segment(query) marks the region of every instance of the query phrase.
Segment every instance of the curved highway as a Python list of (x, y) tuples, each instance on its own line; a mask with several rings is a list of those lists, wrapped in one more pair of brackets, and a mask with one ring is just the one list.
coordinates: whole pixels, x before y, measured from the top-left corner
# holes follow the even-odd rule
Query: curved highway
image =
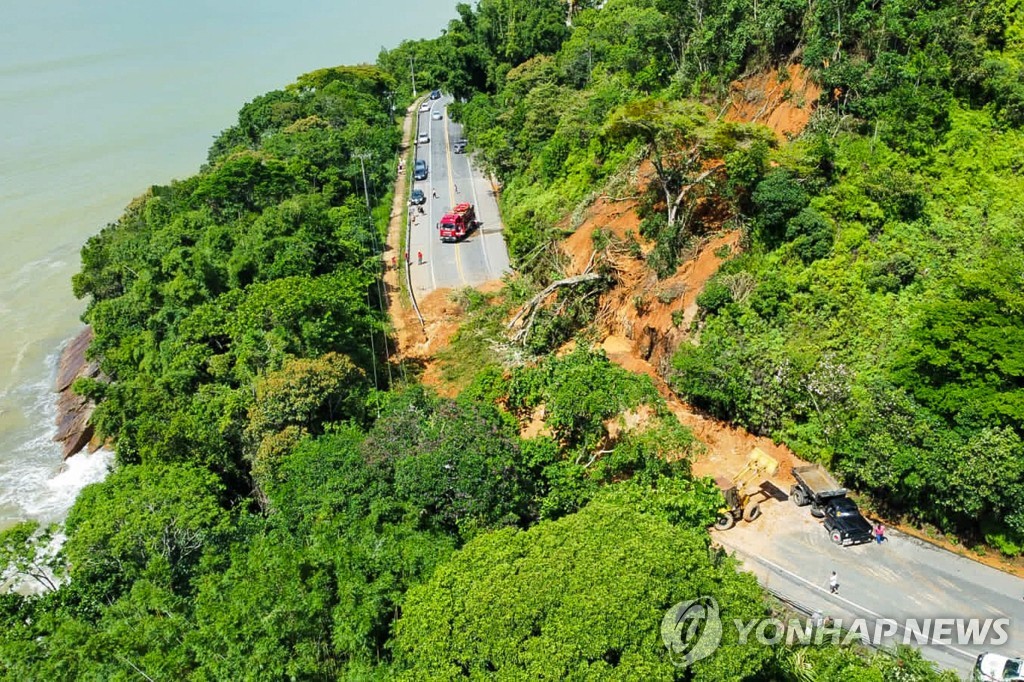
[[(1013, 657), (1024, 655), (1024, 583), (1022, 579), (936, 547), (894, 530), (887, 530), (884, 543), (842, 547), (831, 542), (819, 519), (813, 518), (806, 507), (798, 507), (788, 502), (770, 498), (763, 506), (764, 514), (753, 523), (741, 523), (731, 530), (713, 533), (713, 537), (738, 557), (766, 588), (802, 609), (832, 617), (850, 627), (857, 618), (869, 623), (869, 637), (886, 631), (883, 621), (893, 622), (882, 644), (909, 643), (918, 647), (927, 658), (962, 675), (970, 675), (979, 654), (990, 651)], [(958, 623), (938, 637), (933, 636), (941, 619), (965, 622), (972, 618), (984, 628), (986, 619), (1007, 619), (1005, 643), (987, 639), (960, 638)], [(840, 586), (838, 594), (829, 593), (829, 575), (836, 570)]]
[[(448, 119), (446, 107), (452, 99), (447, 96), (437, 100), (425, 100), (430, 110), (419, 110), (417, 137), (426, 131), (431, 141), (416, 144), (416, 159), (426, 161), (428, 165), (427, 180), (414, 180), (412, 188), (422, 190), (427, 198), (421, 214), (418, 206), (410, 206), (410, 233), (407, 250), (411, 264), (410, 269), (413, 291), (419, 297), (436, 289), (475, 286), (500, 277), (511, 269), (496, 198), (490, 182), (472, 163), (469, 154), (453, 152), (453, 144), (462, 137), (462, 126)], [(473, 203), (481, 226), (459, 243), (441, 243), (436, 226), (443, 215), (455, 205), (464, 202)], [(435, 111), (441, 115), (440, 120), (433, 118)], [(419, 252), (424, 256), (422, 262), (417, 261)]]

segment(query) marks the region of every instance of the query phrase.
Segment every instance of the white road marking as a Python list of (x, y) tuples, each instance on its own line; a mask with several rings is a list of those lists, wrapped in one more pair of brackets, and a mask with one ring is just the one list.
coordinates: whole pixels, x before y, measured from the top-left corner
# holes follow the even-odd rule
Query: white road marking
[[(765, 558), (744, 553), (739, 550), (731, 548), (736, 552), (769, 566), (775, 570), (786, 575), (795, 580), (802, 583), (815, 590), (828, 594), (830, 598), (834, 598), (849, 605), (878, 619), (893, 620), (884, 617), (870, 609), (837, 594), (828, 593), (825, 588), (820, 586)], [(953, 646), (928, 637), (928, 643), (938, 645), (948, 649), (970, 660), (975, 660), (976, 656)], [(898, 629), (906, 631), (905, 626), (896, 623)]]
[[(484, 259), (486, 271), (488, 275), (488, 279), (494, 279), (494, 275), (490, 263), (485, 242), (485, 238), (482, 220), (478, 228), (479, 238)], [(481, 208), (475, 187), (476, 184), (471, 163), (467, 157), (467, 165), (469, 165), (470, 175), (469, 181), (474, 205), (479, 212)], [(477, 217), (479, 221), (480, 216), (478, 213)]]
[[(445, 149), (444, 153), (447, 164), (447, 170), (449, 189), (449, 204), (452, 210), (454, 210), (456, 199), (454, 189), (455, 185), (454, 180), (454, 171), (451, 156), (449, 130), (448, 121), (447, 117), (443, 120), (443, 124), (445, 139)], [(457, 269), (463, 286), (467, 286), (468, 284), (462, 267), (460, 249), (460, 242), (458, 239), (454, 244)]]

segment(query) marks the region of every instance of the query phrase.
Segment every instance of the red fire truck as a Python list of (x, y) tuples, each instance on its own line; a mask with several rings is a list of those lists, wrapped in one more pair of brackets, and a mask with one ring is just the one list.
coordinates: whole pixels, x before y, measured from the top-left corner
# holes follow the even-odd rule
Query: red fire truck
[(469, 203), (461, 203), (456, 205), (451, 212), (445, 214), (437, 226), (439, 233), (442, 242), (455, 242), (464, 238), (469, 232), (478, 227), (479, 223), (476, 219), (474, 206)]

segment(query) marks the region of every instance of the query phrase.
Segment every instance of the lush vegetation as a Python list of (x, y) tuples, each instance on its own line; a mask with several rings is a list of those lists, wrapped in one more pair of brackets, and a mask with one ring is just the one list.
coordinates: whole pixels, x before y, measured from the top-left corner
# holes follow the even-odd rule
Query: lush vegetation
[[(468, 101), (457, 109), (477, 150), (504, 183), (503, 204), (510, 250), (522, 273), (542, 284), (560, 275), (555, 238), (572, 230), (595, 196), (640, 196), (641, 234), (655, 242), (646, 264), (663, 277), (676, 271), (680, 256), (712, 229), (741, 229), (744, 246), (700, 296), (699, 346), (685, 346), (676, 359), (672, 385), (691, 402), (723, 417), (786, 442), (805, 458), (826, 462), (886, 510), (1017, 553), (1024, 549), (1024, 386), (1020, 275), (1024, 262), (1019, 201), (1024, 92), (1024, 23), (1020, 2), (1001, 0), (938, 1), (915, 6), (847, 1), (808, 6), (779, 0), (749, 5), (635, 0), (565, 4), (551, 1), (517, 14), (510, 2), (481, 2), (475, 11), (465, 6), (441, 39), (403, 45), (382, 55), (382, 65), (398, 64), (410, 57)], [(730, 82), (747, 72), (797, 62), (823, 87), (814, 118), (799, 139), (781, 145), (766, 129), (723, 122), (718, 113)], [(554, 335), (543, 327), (528, 348), (536, 352), (561, 342), (593, 316), (585, 310), (561, 321)], [(628, 174), (647, 167), (648, 180), (640, 191)], [(568, 30), (545, 28), (557, 16), (572, 23)]]
[[(661, 276), (675, 271), (685, 250), (713, 229), (743, 229), (744, 247), (701, 294), (697, 344), (677, 354), (672, 385), (696, 404), (825, 461), (891, 508), (950, 528), (983, 533), (1012, 553), (1024, 538), (1021, 227), (1024, 20), (1016, 0), (938, 0), (917, 7), (844, 0), (816, 5), (779, 0), (739, 2), (484, 0), (463, 6), (442, 36), (382, 51), (376, 66), (325, 68), (247, 103), (194, 177), (149, 191), (85, 246), (74, 292), (84, 298), (105, 378), (75, 385), (98, 403), (95, 427), (117, 447), (117, 470), (84, 492), (64, 525), (67, 541), (56, 551), (55, 531), (25, 523), (0, 533), (0, 577), (45, 587), (40, 595), (0, 594), (0, 679), (444, 679), (933, 680), (944, 679), (910, 650), (872, 654), (851, 648), (742, 645), (727, 633), (720, 651), (686, 670), (674, 666), (659, 636), (662, 616), (679, 600), (713, 596), (728, 618), (752, 618), (774, 609), (753, 580), (713, 549), (706, 531), (722, 501), (715, 486), (688, 473), (697, 441), (670, 416), (650, 380), (620, 370), (584, 342), (561, 356), (544, 354), (593, 318), (594, 307), (538, 318), (526, 361), (499, 365), (481, 351), (457, 398), (442, 398), (417, 385), (395, 382), (380, 277), (380, 247), (400, 133), (391, 111), (410, 102), (409, 63), (420, 86), (442, 87), (465, 100), (452, 107), (487, 166), (501, 179), (510, 250), (522, 274), (506, 295), (517, 302), (562, 273), (554, 238), (571, 229), (597, 194), (632, 194), (642, 213), (641, 234), (655, 245), (643, 258)], [(816, 116), (803, 136), (783, 146), (763, 127), (724, 122), (715, 114), (730, 81), (747, 71), (799, 59), (825, 88)]]
[[(758, 245), (727, 264), (700, 300), (704, 308), (700, 346), (683, 349), (676, 358), (676, 386), (699, 405), (790, 443), (799, 454), (827, 462), (894, 512), (905, 513), (948, 529), (984, 534), (1008, 553), (1018, 553), (1024, 533), (1024, 472), (1022, 352), (1020, 211), (1004, 198), (1024, 189), (1011, 159), (1019, 156), (1021, 133), (997, 126), (991, 112), (952, 107), (948, 134), (927, 158), (907, 156), (873, 140), (848, 135), (836, 142), (836, 175), (812, 195), (796, 184), (810, 177), (783, 167), (768, 174), (753, 193), (752, 221), (757, 228), (783, 237), (776, 248)], [(801, 216), (809, 216), (827, 228), (815, 233)]]

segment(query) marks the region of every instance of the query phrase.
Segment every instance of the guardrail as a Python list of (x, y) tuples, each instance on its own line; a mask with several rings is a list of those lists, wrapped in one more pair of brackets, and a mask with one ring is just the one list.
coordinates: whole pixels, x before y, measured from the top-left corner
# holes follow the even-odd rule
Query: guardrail
[[(421, 325), (421, 329), (425, 332), (425, 322), (418, 305), (411, 279), (411, 260), (408, 256), (411, 240), (412, 221), (407, 214), (406, 223), (405, 249), (402, 255), (405, 261), (405, 267), (407, 287), (414, 310)], [(415, 110), (413, 122), (411, 143), (413, 151), (413, 169), (415, 166), (416, 156), (415, 152), (416, 146), (416, 138), (419, 128), (420, 104), (426, 97), (414, 101)], [(405, 209), (408, 213), (410, 204), (408, 200), (414, 182), (410, 182), (407, 187)]]
[[(407, 256), (405, 259), (405, 267), (408, 291), (415, 312), (423, 330), (425, 333), (425, 322), (418, 305), (415, 293), (411, 280), (411, 264), (410, 260)], [(406, 244), (409, 244), (411, 237), (411, 221), (407, 221), (407, 228)]]

